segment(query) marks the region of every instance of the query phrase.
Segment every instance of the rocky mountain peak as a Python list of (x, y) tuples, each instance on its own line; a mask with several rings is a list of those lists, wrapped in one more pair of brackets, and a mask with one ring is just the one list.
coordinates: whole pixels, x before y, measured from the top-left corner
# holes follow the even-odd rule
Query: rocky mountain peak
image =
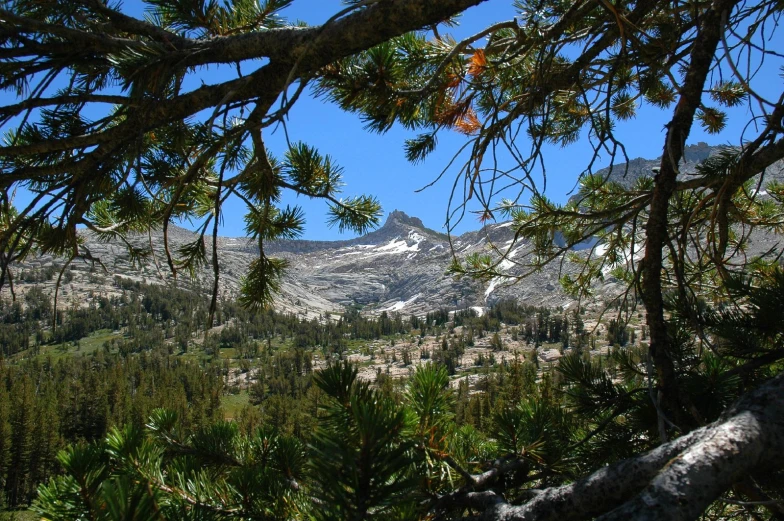
[(388, 216), (383, 226), (361, 238), (353, 240), (367, 244), (378, 244), (392, 240), (396, 238), (407, 239), (413, 234), (420, 237), (438, 241), (442, 241), (446, 238), (443, 234), (427, 228), (420, 218), (410, 216), (399, 210), (393, 210)]
[[(661, 157), (654, 159), (637, 158), (630, 159), (628, 163), (618, 163), (609, 168), (605, 168), (596, 172), (597, 176), (605, 177), (626, 187), (631, 187), (640, 176), (654, 176), (653, 169), (660, 166)], [(680, 168), (683, 176), (694, 172), (697, 165), (712, 155), (721, 151), (723, 147), (710, 145), (704, 142), (697, 143), (685, 146)]]
[[(347, 305), (362, 305), (368, 313), (393, 312), (422, 314), (440, 308), (461, 309), (471, 306), (485, 306), (502, 298), (514, 298), (526, 303), (551, 306), (567, 306), (572, 301), (559, 289), (558, 280), (565, 273), (576, 274), (580, 267), (570, 263), (553, 262), (531, 277), (507, 287), (508, 279), (496, 277), (484, 283), (465, 278), (457, 280), (445, 273), (454, 253), (461, 257), (475, 253), (487, 253), (488, 240), (503, 249), (512, 248), (498, 268), (514, 276), (520, 271), (515, 263), (523, 260), (532, 251), (527, 240), (513, 244), (514, 227), (512, 222), (489, 224), (480, 230), (453, 236), (451, 245), (444, 234), (427, 228), (420, 218), (395, 210), (388, 214), (383, 226), (364, 236), (338, 241), (286, 240), (272, 241), (265, 246), (265, 252), (288, 261), (290, 268), (283, 282), (283, 292), (276, 304), (279, 311), (297, 313), (314, 319), (326, 311), (339, 313)], [(161, 231), (152, 236), (156, 255), (139, 264), (131, 258), (123, 244), (100, 242), (89, 231), (81, 230), (93, 255), (103, 261), (110, 274), (145, 282), (173, 283), (164, 266), (155, 265), (165, 258)], [(257, 244), (244, 238), (219, 238), (221, 273), (219, 282), (222, 295), (235, 296), (249, 265), (258, 258)], [(87, 264), (73, 263), (73, 282), (63, 288), (63, 302), (74, 302), (87, 292), (106, 293), (112, 281)], [(639, 175), (650, 175), (660, 161), (637, 158), (598, 173), (629, 186)], [(694, 170), (696, 158), (705, 158), (721, 149), (701, 143), (687, 147), (682, 168), (685, 176)], [(27, 260), (19, 268), (28, 274), (43, 273), (63, 261), (47, 256)], [(169, 236), (172, 251), (195, 239), (193, 232), (170, 225)], [(190, 281), (185, 277), (178, 279), (177, 284), (213, 287), (212, 269), (200, 272), (198, 281)], [(613, 294), (621, 288), (618, 281), (608, 279), (597, 294)], [(781, 161), (768, 169), (768, 178), (784, 180), (784, 168)], [(760, 234), (755, 251), (769, 250), (772, 240)], [(597, 244), (595, 238), (572, 249), (584, 250)], [(133, 238), (141, 246), (148, 245), (148, 236)], [(53, 292), (54, 281), (50, 280), (44, 283)], [(559, 234), (555, 241), (561, 246), (565, 242)]]
[(698, 142), (698, 143), (686, 146), (684, 150), (684, 160), (688, 162), (700, 163), (722, 147), (716, 146), (711, 146), (704, 142)]
[(424, 223), (418, 217), (411, 217), (402, 211), (398, 210), (394, 210), (388, 215), (387, 219), (381, 229), (385, 229), (399, 226), (414, 227), (426, 230)]

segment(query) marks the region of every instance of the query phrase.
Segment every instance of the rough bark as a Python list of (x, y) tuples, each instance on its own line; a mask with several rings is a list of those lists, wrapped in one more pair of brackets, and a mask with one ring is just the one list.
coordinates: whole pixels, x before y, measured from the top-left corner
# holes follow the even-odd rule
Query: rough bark
[(313, 27), (291, 27), (250, 32), (239, 35), (214, 38), (206, 42), (188, 46), (172, 54), (171, 59), (189, 67), (216, 63), (231, 63), (263, 57), (292, 63), (299, 60), (301, 67), (306, 70), (320, 67), (339, 58), (356, 53), (405, 33), (434, 24), (487, 0), (441, 0), (435, 1), (409, 0), (380, 1), (337, 20), (325, 26)]
[[(284, 28), (200, 41), (184, 39), (172, 35), (172, 42), (186, 42), (172, 48), (159, 57), (156, 62), (165, 68), (169, 64), (178, 70), (213, 63), (230, 63), (266, 57), (271, 61), (247, 76), (215, 85), (203, 86), (162, 103), (158, 100), (133, 100), (132, 118), (105, 131), (61, 140), (51, 140), (31, 145), (0, 147), (0, 155), (15, 156), (60, 151), (126, 141), (145, 132), (168, 123), (182, 120), (205, 109), (235, 100), (252, 99), (261, 94), (279, 93), (288, 80), (306, 78), (327, 64), (411, 31), (434, 24), (487, 0), (440, 0), (436, 2), (418, 0), (382, 1), (326, 25), (312, 28)], [(39, 175), (51, 175), (51, 168), (32, 169), (10, 173), (12, 181)], [(145, 23), (122, 16), (119, 21), (121, 27), (141, 33)], [(94, 166), (70, 164), (67, 168), (85, 170)], [(117, 46), (116, 39), (105, 36), (103, 40)], [(99, 40), (98, 36), (88, 35)]]
[[(716, 422), (671, 441), (645, 454), (610, 465), (573, 484), (546, 490), (524, 505), (510, 505), (501, 501), (484, 511), (480, 519), (488, 521), (567, 521), (597, 518), (603, 521), (628, 520), (655, 521), (696, 519), (723, 492), (750, 473), (776, 468), (784, 464), (784, 375), (780, 375), (743, 397)], [(487, 505), (487, 498), (483, 498), (483, 505)]]
[[(660, 170), (656, 177), (646, 232), (645, 254), (642, 263), (642, 289), (650, 335), (650, 355), (654, 363), (659, 385), (663, 393), (665, 409), (682, 428), (699, 423), (685, 395), (679, 393), (674, 363), (671, 357), (667, 328), (664, 317), (664, 305), (662, 285), (663, 252), (668, 240), (668, 220), (669, 202), (675, 191), (678, 171), (685, 144), (702, 98), (703, 91), (723, 29), (723, 15), (737, 3), (733, 0), (715, 3), (702, 14), (697, 36), (690, 55), (689, 66), (672, 119), (668, 124)], [(682, 409), (691, 410), (692, 417), (681, 414)]]
[(654, 521), (695, 519), (724, 491), (749, 474), (781, 466), (784, 461), (784, 375), (780, 375), (769, 383), (747, 396), (726, 412), (718, 422), (706, 428), (695, 431), (698, 440), (670, 462), (643, 491), (632, 500), (599, 519), (604, 521), (625, 520)]

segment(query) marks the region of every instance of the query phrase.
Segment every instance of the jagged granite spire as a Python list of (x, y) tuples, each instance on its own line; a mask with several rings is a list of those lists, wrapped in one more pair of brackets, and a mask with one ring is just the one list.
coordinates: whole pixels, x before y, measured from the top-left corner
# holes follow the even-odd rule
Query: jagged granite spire
[(385, 228), (400, 225), (411, 226), (425, 230), (427, 229), (419, 217), (411, 217), (402, 211), (398, 210), (393, 210), (388, 216), (386, 221), (382, 228)]

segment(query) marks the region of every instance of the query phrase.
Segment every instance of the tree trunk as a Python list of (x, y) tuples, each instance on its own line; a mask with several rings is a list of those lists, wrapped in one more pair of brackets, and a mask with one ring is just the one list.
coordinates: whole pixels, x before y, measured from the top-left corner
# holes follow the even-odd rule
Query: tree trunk
[(486, 508), (479, 519), (489, 521), (568, 521), (597, 518), (603, 521), (663, 521), (695, 519), (726, 490), (750, 474), (784, 466), (784, 374), (781, 374), (756, 390), (744, 396), (716, 422), (671, 441), (645, 454), (610, 465), (573, 484), (545, 490), (526, 504), (517, 506), (507, 504), (497, 497), (493, 501), (483, 496), (481, 506)]

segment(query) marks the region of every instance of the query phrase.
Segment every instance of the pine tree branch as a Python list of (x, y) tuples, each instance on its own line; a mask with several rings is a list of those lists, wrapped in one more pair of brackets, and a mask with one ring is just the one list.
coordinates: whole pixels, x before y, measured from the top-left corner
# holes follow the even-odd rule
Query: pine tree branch
[[(336, 21), (329, 26), (305, 29), (291, 28), (255, 32), (243, 35), (215, 38), (188, 49), (165, 52), (156, 59), (156, 64), (172, 64), (167, 67), (170, 72), (213, 63), (231, 63), (267, 56), (275, 59), (247, 76), (216, 85), (204, 86), (182, 95), (167, 99), (165, 103), (158, 100), (135, 101), (134, 116), (116, 126), (102, 132), (56, 140), (46, 140), (30, 145), (0, 147), (0, 156), (11, 157), (84, 148), (114, 142), (118, 144), (152, 129), (174, 121), (180, 121), (204, 109), (237, 99), (253, 100), (260, 93), (279, 93), (293, 63), (298, 62), (296, 78), (309, 76), (325, 65), (409, 31), (438, 22), (485, 0), (445, 0), (430, 3), (419, 0), (406, 0), (392, 3), (383, 2)], [(138, 45), (138, 41), (106, 38), (74, 29), (56, 27), (0, 10), (0, 14), (20, 26), (43, 32), (55, 31), (67, 41), (85, 41), (89, 44), (108, 46), (104, 52), (117, 52)], [(8, 173), (16, 180), (52, 174), (52, 166), (44, 169), (20, 169)], [(317, 37), (319, 45), (309, 45)], [(224, 99), (234, 91), (232, 99)]]
[(784, 461), (784, 375), (780, 375), (743, 397), (724, 413), (718, 421), (673, 440), (647, 453), (610, 465), (575, 483), (543, 490), (527, 503), (515, 506), (502, 501), (484, 511), (478, 518), (484, 521), (574, 521), (600, 516), (603, 521), (620, 520), (650, 520), (695, 519), (730, 486), (750, 473), (776, 468)]
[(137, 19), (109, 7), (100, 0), (84, 0), (84, 4), (89, 6), (92, 10), (105, 16), (110, 20), (113, 27), (132, 34), (140, 36), (145, 36), (173, 48), (180, 49), (190, 47), (196, 44), (190, 39), (171, 32), (142, 20)]
[(104, 95), (84, 93), (84, 94), (54, 96), (47, 98), (32, 98), (16, 104), (0, 107), (0, 119), (4, 120), (10, 118), (30, 109), (51, 106), (56, 106), (68, 104), (99, 103), (104, 103), (117, 105), (128, 104), (132, 107), (134, 104), (130, 98), (124, 96), (110, 95)]
[[(723, 29), (724, 11), (732, 9), (736, 1), (722, 1), (711, 5), (702, 15), (699, 31), (691, 52), (689, 66), (672, 119), (668, 124), (660, 170), (654, 180), (654, 188), (646, 231), (646, 242), (642, 268), (642, 288), (651, 340), (649, 349), (656, 369), (660, 387), (664, 394), (664, 407), (680, 426), (699, 424), (698, 413), (686, 394), (679, 392), (674, 363), (671, 357), (667, 328), (664, 317), (664, 302), (662, 286), (663, 251), (669, 236), (668, 227), (668, 215), (671, 197), (675, 193), (677, 176), (686, 141), (690, 132), (696, 112), (701, 102), (703, 91)], [(688, 422), (681, 412), (681, 407), (685, 408), (692, 418)]]

